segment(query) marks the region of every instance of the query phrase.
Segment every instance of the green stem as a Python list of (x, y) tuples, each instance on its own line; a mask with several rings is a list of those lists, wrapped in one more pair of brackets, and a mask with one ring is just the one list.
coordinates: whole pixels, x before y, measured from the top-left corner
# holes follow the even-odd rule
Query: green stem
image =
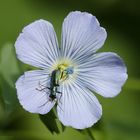
[(86, 129), (87, 133), (91, 139), (91, 140), (95, 140), (95, 138), (92, 133), (90, 129), (88, 128)]

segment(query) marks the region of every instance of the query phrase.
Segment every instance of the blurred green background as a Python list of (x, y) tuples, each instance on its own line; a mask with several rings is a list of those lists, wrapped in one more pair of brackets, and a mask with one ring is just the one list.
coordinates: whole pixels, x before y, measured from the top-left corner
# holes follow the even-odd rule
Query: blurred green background
[[(45, 19), (49, 21), (53, 24), (60, 41), (61, 27), (64, 18), (69, 12), (77, 10), (90, 12), (97, 17), (101, 24), (107, 31), (108, 37), (104, 46), (100, 51), (110, 51), (118, 53), (124, 60), (128, 69), (128, 75), (129, 77), (120, 94), (116, 97), (111, 99), (107, 99), (97, 95), (103, 107), (103, 115), (101, 121), (89, 130), (94, 136), (96, 140), (140, 140), (140, 61), (140, 14), (140, 0), (67, 0), (0, 0), (0, 140), (32, 139), (35, 140), (69, 140), (73, 139), (82, 140), (89, 140), (92, 138), (71, 128), (66, 128), (63, 133), (60, 129), (60, 134), (51, 134), (50, 132), (40, 120), (38, 115), (29, 113), (22, 109), (17, 100), (14, 84), (18, 77), (25, 71), (31, 69), (31, 67), (19, 62), (16, 58), (14, 47), (14, 43), (19, 34), (24, 26), (38, 19)], [(60, 124), (58, 124), (59, 128)]]

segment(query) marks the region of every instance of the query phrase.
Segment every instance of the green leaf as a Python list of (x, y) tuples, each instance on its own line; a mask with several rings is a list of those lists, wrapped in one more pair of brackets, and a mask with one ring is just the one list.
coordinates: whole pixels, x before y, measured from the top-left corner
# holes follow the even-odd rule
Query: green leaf
[(2, 96), (4, 104), (4, 109), (6, 114), (4, 115), (11, 115), (9, 114), (13, 112), (13, 111), (16, 107), (17, 100), (16, 93), (15, 89), (11, 87), (3, 77), (4, 76), (0, 75), (2, 81), (1, 84), (1, 88)]
[(1, 50), (0, 59), (0, 72), (3, 77), (8, 83), (10, 86), (14, 87), (14, 83), (16, 79), (16, 76), (19, 75), (20, 72), (19, 69), (16, 57), (15, 58), (14, 47), (11, 43), (8, 43), (4, 45)]
[(40, 118), (43, 123), (45, 124), (46, 128), (48, 128), (48, 129), (53, 135), (54, 132), (58, 134), (59, 133), (60, 133), (59, 129), (57, 125), (56, 118), (56, 116), (53, 110), (50, 111), (50, 112), (44, 115), (39, 115)]
[(6, 114), (4, 115), (10, 115), (10, 114), (16, 107), (17, 99), (16, 94), (15, 87), (14, 85), (17, 78), (16, 78), (19, 74), (19, 70), (17, 62), (14, 51), (14, 48), (12, 44), (11, 43), (7, 43), (2, 47), (0, 57), (0, 74), (1, 80), (0, 78), (1, 94), (2, 98), (1, 99), (4, 104), (4, 109)]

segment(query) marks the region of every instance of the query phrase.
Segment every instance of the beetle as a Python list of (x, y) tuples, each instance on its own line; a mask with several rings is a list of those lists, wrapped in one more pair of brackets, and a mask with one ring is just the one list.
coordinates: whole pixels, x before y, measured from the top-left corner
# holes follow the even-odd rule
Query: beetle
[(57, 100), (57, 96), (56, 95), (57, 93), (61, 94), (60, 99), (62, 95), (62, 92), (58, 91), (58, 87), (59, 87), (61, 82), (62, 82), (68, 78), (69, 74), (72, 74), (73, 72), (73, 67), (69, 67), (65, 69), (63, 69), (60, 67), (57, 69), (52, 71), (51, 75), (50, 76), (50, 87), (47, 87), (43, 85), (42, 86), (39, 82), (39, 86), (41, 87), (43, 86), (43, 88), (37, 89), (39, 88), (35, 88), (40, 91), (44, 91), (44, 89), (49, 89), (50, 92), (48, 93), (49, 95), (49, 101), (50, 101), (52, 102)]
[(59, 69), (57, 70), (52, 71), (52, 72), (50, 80), (50, 87), (46, 87), (50, 90), (49, 98), (50, 96), (50, 101), (52, 101), (56, 99), (56, 93), (58, 93), (63, 94), (61, 92), (57, 91), (57, 89), (59, 85), (59, 80), (60, 70)]
[(57, 89), (60, 85), (60, 83), (67, 79), (70, 73), (71, 75), (73, 72), (73, 67), (69, 67), (65, 69), (64, 70), (60, 68), (56, 69), (57, 70), (52, 71), (50, 83), (50, 87), (46, 87), (50, 90), (50, 95), (49, 96), (51, 101), (55, 100), (56, 98), (56, 93), (57, 93), (61, 94), (62, 97), (62, 93), (63, 92), (59, 92)]

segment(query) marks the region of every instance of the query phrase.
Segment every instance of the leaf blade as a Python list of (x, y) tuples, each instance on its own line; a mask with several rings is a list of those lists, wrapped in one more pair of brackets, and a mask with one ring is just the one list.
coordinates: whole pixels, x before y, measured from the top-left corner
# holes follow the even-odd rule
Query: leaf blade
[(39, 116), (41, 120), (44, 124), (52, 134), (56, 133), (59, 134), (60, 132), (57, 125), (56, 118), (55, 114), (53, 110), (50, 111), (50, 112), (44, 115), (39, 115)]

